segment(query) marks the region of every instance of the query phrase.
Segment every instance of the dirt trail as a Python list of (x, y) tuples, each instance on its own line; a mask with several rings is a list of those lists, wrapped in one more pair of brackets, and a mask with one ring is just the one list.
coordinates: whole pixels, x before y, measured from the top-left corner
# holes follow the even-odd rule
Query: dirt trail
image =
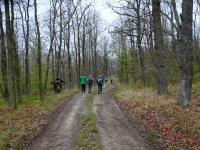
[[(113, 98), (112, 95), (111, 89), (107, 89), (103, 94), (96, 95), (94, 99), (94, 112), (97, 117), (97, 130), (98, 128), (101, 143), (104, 150), (151, 150), (150, 146), (145, 143), (143, 139), (139, 136), (136, 130), (130, 127), (128, 122), (123, 115)], [(79, 130), (81, 122), (81, 118), (83, 118), (87, 112), (86, 97), (80, 94), (73, 97), (70, 101), (66, 103), (49, 126), (43, 131), (39, 137), (32, 141), (33, 144), (29, 147), (24, 148), (24, 150), (79, 150), (75, 143), (77, 134)]]
[(75, 146), (75, 139), (80, 123), (81, 118), (87, 111), (85, 96), (77, 95), (72, 98), (66, 105), (62, 111), (56, 117), (56, 118), (52, 123), (44, 132), (41, 136), (35, 139), (32, 146), (25, 149), (34, 150), (73, 150), (77, 149)]
[(143, 141), (145, 140), (141, 138), (138, 134), (136, 130), (130, 127), (128, 122), (123, 115), (115, 101), (112, 96), (112, 92), (108, 89), (102, 94), (95, 96), (94, 103), (94, 112), (96, 113), (97, 117), (97, 127), (100, 135), (100, 139), (102, 142), (102, 146), (104, 150), (151, 150), (152, 148)]

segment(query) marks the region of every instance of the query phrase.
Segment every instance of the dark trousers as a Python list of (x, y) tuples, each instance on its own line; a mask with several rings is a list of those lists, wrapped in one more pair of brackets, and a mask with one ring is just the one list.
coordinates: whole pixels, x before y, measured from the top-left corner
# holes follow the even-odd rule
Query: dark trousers
[(102, 93), (102, 84), (98, 84), (98, 94)]
[(86, 89), (86, 85), (85, 84), (81, 84), (82, 92), (83, 93), (85, 93)]
[(92, 84), (88, 84), (89, 89), (89, 93), (91, 93), (92, 89)]

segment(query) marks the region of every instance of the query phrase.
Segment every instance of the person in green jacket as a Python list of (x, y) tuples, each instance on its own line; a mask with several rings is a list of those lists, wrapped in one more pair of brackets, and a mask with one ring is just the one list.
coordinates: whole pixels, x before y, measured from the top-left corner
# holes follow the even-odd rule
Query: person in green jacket
[(86, 87), (88, 80), (87, 76), (83, 74), (80, 78), (80, 82), (82, 90), (82, 93), (85, 93), (86, 89)]

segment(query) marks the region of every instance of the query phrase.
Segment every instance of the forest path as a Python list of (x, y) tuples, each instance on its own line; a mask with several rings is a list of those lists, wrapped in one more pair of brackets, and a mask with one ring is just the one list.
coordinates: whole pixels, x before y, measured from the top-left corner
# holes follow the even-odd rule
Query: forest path
[[(103, 150), (151, 150), (150, 146), (143, 141), (145, 140), (141, 138), (135, 129), (130, 126), (129, 123), (122, 113), (112, 96), (112, 88), (106, 88), (103, 92), (103, 94), (96, 95), (94, 98), (94, 112), (97, 118), (97, 124), (96, 124), (98, 131), (101, 143)], [(41, 134), (41, 135), (32, 141), (32, 145), (24, 150), (78, 150), (76, 143), (76, 136), (80, 128), (81, 123), (81, 119), (86, 115), (88, 109), (86, 103), (86, 95), (79, 94), (74, 96), (71, 100), (67, 102), (59, 112), (56, 117)]]
[(136, 130), (131, 127), (130, 126), (128, 121), (123, 115), (121, 111), (113, 98), (112, 93), (112, 89), (106, 89), (102, 94), (95, 96), (94, 101), (94, 111), (97, 117), (97, 127), (99, 134), (102, 146), (104, 150), (151, 150), (152, 148), (147, 144), (144, 141), (139, 135)]
[(47, 128), (42, 135), (36, 138), (32, 143), (33, 143), (31, 147), (25, 149), (32, 150), (76, 150), (75, 141), (76, 135), (78, 131), (80, 125), (81, 117), (85, 115), (87, 111), (86, 100), (86, 96), (84, 95), (79, 94), (79, 95), (74, 96), (70, 101), (66, 103), (62, 110), (60, 110), (60, 111), (56, 117), (52, 122)]

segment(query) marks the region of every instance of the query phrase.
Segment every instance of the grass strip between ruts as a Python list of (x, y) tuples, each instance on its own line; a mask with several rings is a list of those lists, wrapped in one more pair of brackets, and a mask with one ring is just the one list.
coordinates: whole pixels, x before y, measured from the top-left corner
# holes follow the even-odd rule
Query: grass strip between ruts
[(101, 148), (100, 143), (99, 145), (99, 140), (98, 131), (96, 127), (96, 116), (93, 112), (94, 94), (94, 92), (86, 97), (86, 101), (88, 109), (88, 111), (86, 115), (83, 119), (81, 125), (79, 133), (77, 138), (77, 142), (78, 146), (80, 149), (93, 150), (100, 150)]

